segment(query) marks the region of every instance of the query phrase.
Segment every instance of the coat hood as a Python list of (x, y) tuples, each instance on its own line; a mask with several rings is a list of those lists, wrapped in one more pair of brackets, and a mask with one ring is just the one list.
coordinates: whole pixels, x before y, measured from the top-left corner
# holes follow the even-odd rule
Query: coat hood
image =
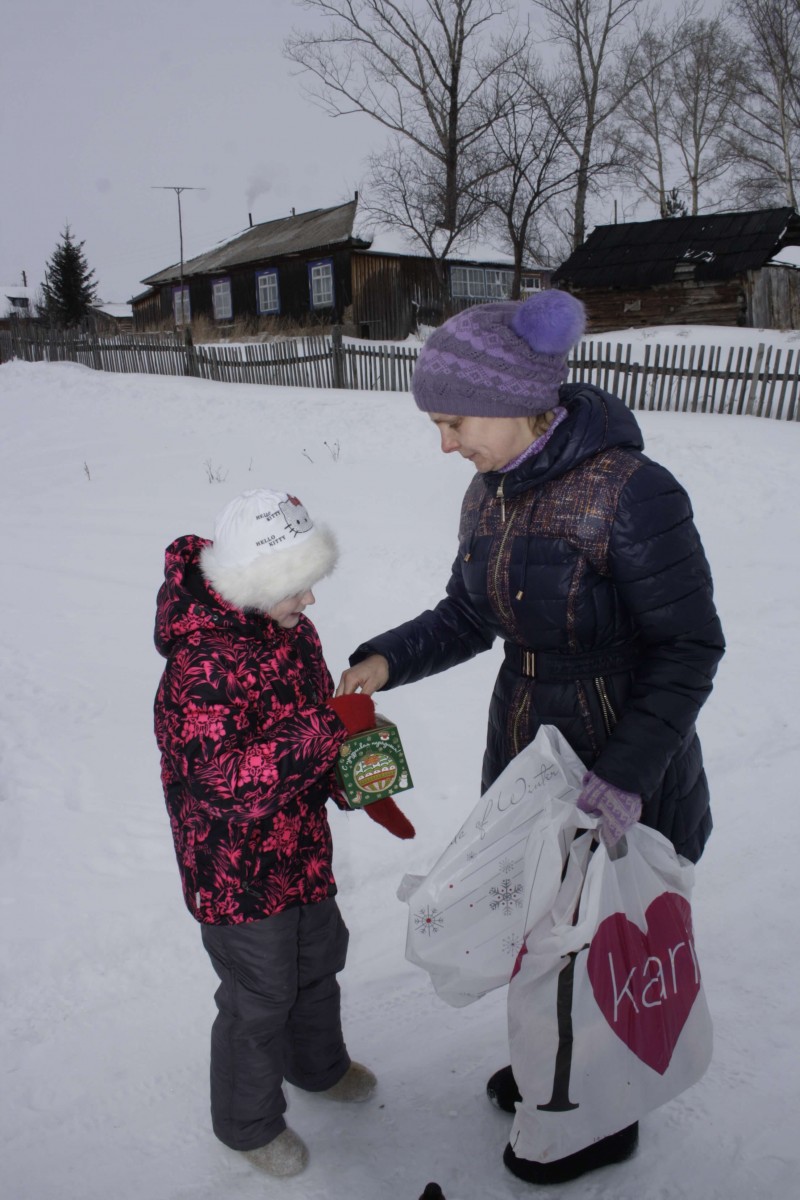
[(555, 430), (541, 451), (510, 472), (487, 472), (484, 478), (488, 487), (496, 492), (500, 479), (504, 480), (503, 490), (506, 497), (517, 495), (563, 475), (599, 452), (614, 448), (641, 451), (644, 445), (643, 437), (635, 416), (618, 397), (586, 384), (568, 384), (560, 388), (559, 403), (567, 409), (568, 417)]
[(239, 633), (257, 626), (262, 637), (278, 638), (278, 627), (264, 615), (239, 610), (222, 598), (205, 580), (199, 566), (200, 556), (210, 540), (194, 535), (178, 537), (165, 550), (165, 580), (158, 591), (154, 640), (157, 650), (167, 659), (180, 641), (191, 641), (203, 632), (213, 630), (219, 632), (227, 630)]

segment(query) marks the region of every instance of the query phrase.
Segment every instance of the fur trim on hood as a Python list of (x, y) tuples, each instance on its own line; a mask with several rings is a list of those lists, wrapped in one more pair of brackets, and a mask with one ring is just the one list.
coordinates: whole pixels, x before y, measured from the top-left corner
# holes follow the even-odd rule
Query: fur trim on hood
[(227, 565), (221, 561), (213, 542), (200, 552), (199, 564), (204, 577), (214, 590), (229, 603), (240, 609), (249, 608), (267, 612), (283, 599), (302, 593), (332, 572), (338, 559), (338, 546), (333, 533), (324, 526), (315, 526), (313, 530), (304, 536), (302, 544), (281, 549), (255, 559), (245, 566)]
[(338, 558), (338, 547), (332, 532), (324, 526), (315, 525), (301, 502), (289, 493), (257, 488), (235, 497), (216, 517), (213, 542), (201, 550), (199, 565), (205, 579), (222, 598), (239, 609), (255, 609), (266, 613), (280, 601), (304, 592), (333, 571)]

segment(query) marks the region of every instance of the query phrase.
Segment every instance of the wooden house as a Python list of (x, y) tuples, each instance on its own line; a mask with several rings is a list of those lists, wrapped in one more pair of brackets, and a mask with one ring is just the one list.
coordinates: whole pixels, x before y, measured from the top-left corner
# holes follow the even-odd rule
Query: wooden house
[(552, 282), (583, 300), (587, 307), (590, 332), (663, 324), (706, 324), (791, 329), (800, 328), (800, 269), (773, 259), (787, 247), (800, 246), (800, 216), (790, 207), (714, 214), (597, 227), (553, 274)]
[[(512, 278), (510, 260), (495, 252), (472, 249), (444, 261), (448, 293), (443, 299), (431, 259), (389, 239), (354, 232), (359, 201), (357, 192), (352, 202), (257, 224), (225, 243), (182, 264), (176, 264), (142, 280), (148, 289), (132, 299), (135, 329), (146, 330), (183, 325), (202, 316), (223, 328), (243, 321), (255, 328), (288, 324), (306, 326), (339, 324), (356, 336), (378, 339), (403, 339), (421, 322), (435, 324), (461, 307), (509, 295)], [(523, 287), (529, 292), (548, 285), (549, 272), (533, 265), (523, 272)]]
[(113, 335), (132, 332), (133, 328), (133, 315), (130, 303), (105, 302), (99, 299), (92, 307), (87, 324), (98, 334)]
[(26, 320), (35, 315), (35, 295), (36, 289), (23, 285), (0, 285), (0, 329), (6, 331), (10, 329), (10, 323), (15, 320)]

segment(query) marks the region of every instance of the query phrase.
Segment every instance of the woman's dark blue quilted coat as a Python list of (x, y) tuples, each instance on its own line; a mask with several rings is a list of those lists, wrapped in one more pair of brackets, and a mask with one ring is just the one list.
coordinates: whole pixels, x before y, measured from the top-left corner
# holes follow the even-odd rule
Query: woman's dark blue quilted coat
[(507, 647), (492, 697), (482, 783), (484, 791), (545, 722), (558, 727), (587, 766), (607, 781), (644, 797), (642, 821), (666, 835), (683, 855), (696, 862), (711, 830), (708, 790), (695, 723), (725, 646), (713, 601), (711, 577), (686, 492), (669, 472), (642, 454), (643, 440), (634, 416), (619, 399), (585, 384), (563, 386), (560, 399), (569, 412), (541, 452), (508, 473), (476, 474), (462, 505), (458, 552), (444, 599), (432, 610), (358, 647), (351, 664), (377, 652), (389, 660), (389, 688), (417, 680), (465, 661), (500, 637)]

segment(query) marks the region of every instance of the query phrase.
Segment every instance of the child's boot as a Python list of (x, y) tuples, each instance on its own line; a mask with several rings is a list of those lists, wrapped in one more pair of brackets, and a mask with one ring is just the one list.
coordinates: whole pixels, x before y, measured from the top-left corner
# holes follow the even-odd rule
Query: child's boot
[(289, 1128), (285, 1128), (278, 1136), (264, 1146), (253, 1150), (243, 1152), (245, 1157), (257, 1168), (274, 1177), (288, 1177), (296, 1175), (303, 1171), (308, 1161), (308, 1150), (302, 1139)]
[(347, 1103), (357, 1103), (367, 1101), (374, 1091), (377, 1083), (375, 1075), (365, 1066), (353, 1061), (343, 1076), (335, 1085), (320, 1094), (335, 1101)]

